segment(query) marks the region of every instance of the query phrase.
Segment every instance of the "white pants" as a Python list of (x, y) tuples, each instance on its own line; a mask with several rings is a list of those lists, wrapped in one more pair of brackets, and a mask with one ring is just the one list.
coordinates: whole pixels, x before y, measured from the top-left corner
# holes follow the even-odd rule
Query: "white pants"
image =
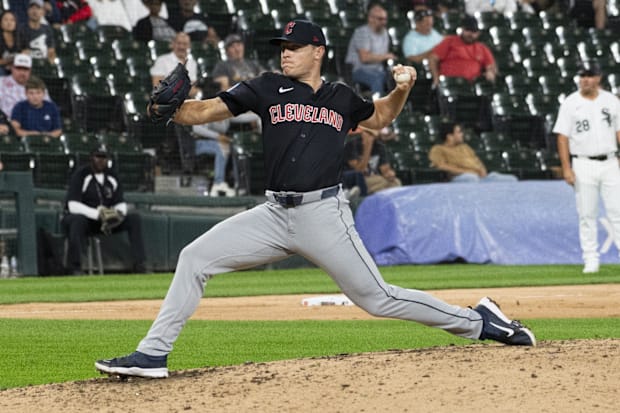
[(576, 177), (575, 188), (577, 210), (579, 215), (579, 236), (584, 260), (599, 260), (597, 225), (597, 221), (599, 213), (599, 195), (602, 199), (605, 207), (607, 217), (611, 224), (616, 246), (620, 252), (620, 167), (618, 161), (614, 156), (605, 161), (601, 161), (579, 158), (573, 158), (573, 168)]

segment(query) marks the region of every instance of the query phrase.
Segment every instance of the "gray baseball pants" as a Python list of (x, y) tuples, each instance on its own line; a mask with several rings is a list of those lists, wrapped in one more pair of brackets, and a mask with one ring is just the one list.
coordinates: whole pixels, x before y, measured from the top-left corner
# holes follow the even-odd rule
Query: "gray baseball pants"
[(425, 325), (442, 329), (456, 335), (473, 339), (479, 338), (483, 323), (480, 315), (472, 309), (450, 305), (422, 291), (407, 289), (386, 283), (355, 229), (353, 216), (348, 202), (340, 190), (339, 195), (289, 208), (270, 201), (224, 220), (186, 246), (181, 252), (173, 280), (156, 319), (145, 337), (139, 344), (138, 351), (155, 356), (168, 354), (183, 327), (199, 305), (208, 279), (214, 275), (248, 268), (284, 259), (293, 254), (299, 254), (317, 265), (332, 277), (343, 293), (358, 306), (374, 316), (415, 321)]

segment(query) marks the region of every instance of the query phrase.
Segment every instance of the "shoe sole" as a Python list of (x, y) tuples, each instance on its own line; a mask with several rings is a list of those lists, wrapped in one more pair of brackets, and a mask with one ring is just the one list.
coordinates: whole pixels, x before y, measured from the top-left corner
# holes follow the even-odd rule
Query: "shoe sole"
[[(508, 319), (504, 314), (499, 307), (493, 300), (488, 297), (485, 297), (479, 301), (478, 305), (484, 306), (486, 308), (502, 321), (508, 324), (511, 324), (512, 320)], [(524, 332), (530, 339), (532, 343), (531, 346), (536, 346), (537, 343), (534, 334), (527, 327), (521, 326), (520, 331)]]
[(109, 375), (130, 376), (148, 378), (168, 378), (168, 369), (164, 367), (165, 368), (151, 368), (147, 369), (138, 367), (112, 367), (108, 366), (95, 362), (95, 366), (97, 370), (101, 372)]

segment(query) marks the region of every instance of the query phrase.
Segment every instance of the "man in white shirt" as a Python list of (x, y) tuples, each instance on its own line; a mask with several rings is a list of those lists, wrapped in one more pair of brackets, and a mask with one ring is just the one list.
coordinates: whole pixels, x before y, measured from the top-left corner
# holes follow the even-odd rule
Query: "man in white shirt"
[[(185, 63), (190, 79), (193, 84), (198, 80), (198, 69), (196, 61), (190, 54), (191, 41), (189, 35), (183, 32), (178, 32), (171, 43), (171, 52), (158, 56), (150, 70), (151, 77), (153, 86), (155, 86), (169, 73), (175, 68), (178, 63)], [(189, 95), (192, 98), (196, 97), (200, 91), (194, 84)]]
[(607, 217), (611, 224), (616, 246), (620, 252), (620, 167), (616, 153), (620, 139), (620, 100), (613, 94), (600, 88), (602, 72), (596, 62), (586, 62), (579, 72), (579, 90), (569, 95), (561, 105), (553, 132), (557, 134), (558, 149), (564, 180), (575, 189), (576, 202), (579, 219), (579, 232), (582, 254), (585, 264), (583, 273), (595, 273), (599, 271), (599, 259), (597, 225), (599, 210), (599, 195), (603, 200)]

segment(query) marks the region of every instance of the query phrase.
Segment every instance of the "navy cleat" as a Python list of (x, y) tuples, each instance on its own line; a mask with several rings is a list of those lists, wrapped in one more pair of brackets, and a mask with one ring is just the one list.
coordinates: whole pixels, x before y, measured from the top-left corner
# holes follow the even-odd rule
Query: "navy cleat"
[(480, 340), (488, 339), (511, 345), (536, 346), (536, 340), (534, 334), (517, 320), (509, 320), (506, 316), (500, 309), (497, 303), (488, 297), (483, 297), (474, 309), (483, 317), (483, 328), (480, 336)]
[(168, 377), (167, 360), (167, 355), (163, 356), (152, 356), (136, 351), (126, 356), (110, 359), (96, 361), (95, 364), (96, 369), (103, 373), (111, 375), (126, 376), (132, 376), (150, 378), (164, 378)]

